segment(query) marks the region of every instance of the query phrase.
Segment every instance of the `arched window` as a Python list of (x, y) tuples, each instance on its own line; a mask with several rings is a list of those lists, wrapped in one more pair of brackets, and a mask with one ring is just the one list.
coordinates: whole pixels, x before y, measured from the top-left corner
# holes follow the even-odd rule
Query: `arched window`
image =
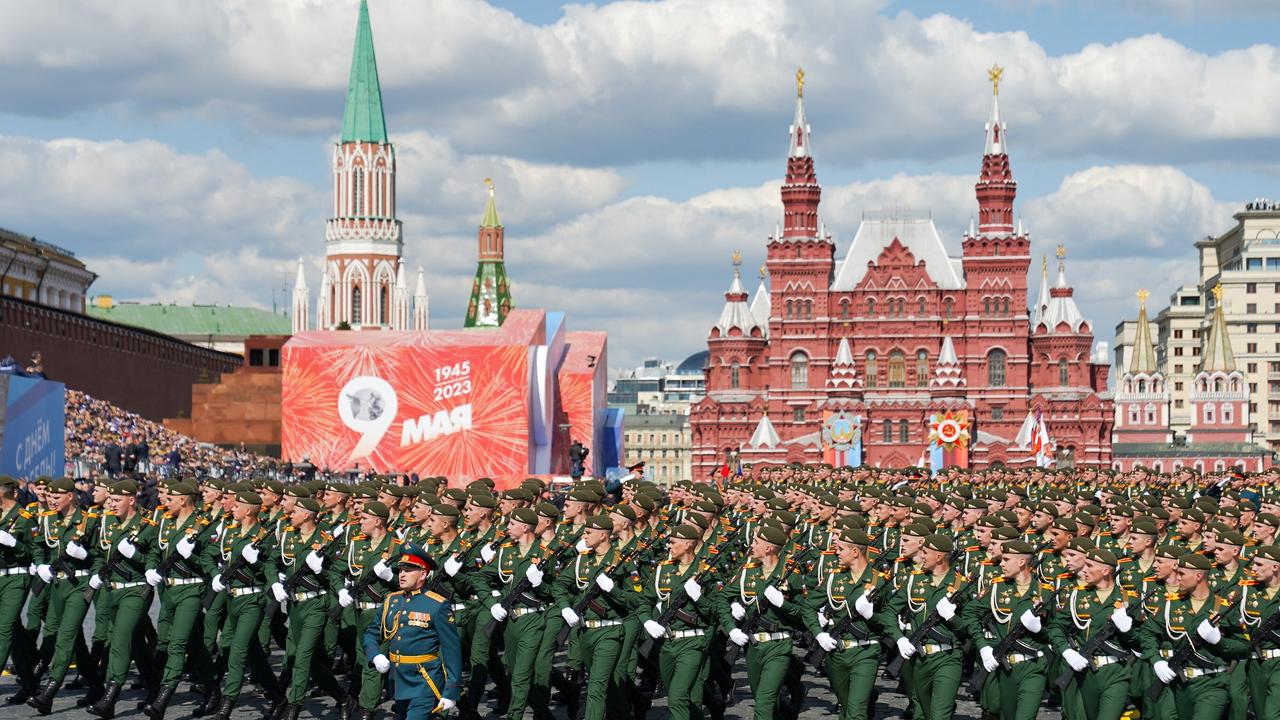
[(791, 363), (791, 385), (792, 389), (803, 389), (808, 387), (808, 357), (802, 352), (798, 351), (793, 353), (790, 359)]
[[(1145, 379), (1139, 379), (1137, 382), (1137, 393), (1146, 393), (1146, 383)], [(1061, 361), (1065, 363), (1065, 360)]]
[(983, 298), (983, 317), (991, 315), (991, 302), (990, 298)]
[(868, 298), (867, 303), (868, 309), (867, 311), (868, 317), (875, 317), (876, 309), (876, 303), (874, 298)]
[(926, 302), (925, 298), (918, 298), (918, 310), (917, 315), (922, 317), (926, 315)]
[(909, 442), (909, 424), (907, 420), (899, 420), (899, 443), (905, 443)]
[(883, 442), (888, 443), (893, 443), (893, 422), (887, 419), (883, 421), (882, 428), (882, 432)]
[(1130, 405), (1128, 412), (1129, 425), (1137, 425), (1140, 421), (1140, 412), (1137, 405)]
[(788, 321), (793, 318), (793, 300), (786, 300), (786, 307), (785, 316)]
[(987, 355), (988, 385), (994, 387), (1003, 387), (1006, 383), (1006, 353), (1002, 350), (998, 349), (994, 349)]
[(1156, 409), (1153, 403), (1148, 403), (1144, 408), (1144, 418), (1145, 424), (1150, 425), (1156, 424)]
[(1203, 407), (1203, 421), (1207, 424), (1215, 424), (1215, 415), (1213, 403), (1205, 403)]
[(1221, 393), (1223, 390), (1222, 378), (1218, 378), (1214, 380), (1214, 393)]
[(362, 324), (362, 295), (360, 286), (356, 285), (352, 290), (351, 301), (351, 324)]
[(917, 352), (916, 361), (916, 385), (922, 387), (926, 385), (928, 381), (928, 354), (924, 349)]
[(738, 389), (740, 386), (740, 364), (735, 360), (730, 367), (730, 381), (731, 389)]
[(381, 288), (379, 298), (379, 317), (378, 321), (382, 324), (390, 324), (388, 311), (389, 301), (389, 288), (384, 284)]
[(865, 382), (867, 388), (874, 388), (878, 387), (878, 360), (875, 351), (868, 351), (866, 355), (865, 374), (866, 375)]
[(895, 388), (905, 387), (906, 381), (905, 356), (903, 352), (894, 350), (890, 353), (888, 363), (888, 387)]
[(846, 299), (841, 301), (841, 319), (848, 319), (849, 317), (850, 305), (849, 301)]
[(900, 297), (897, 301), (897, 317), (901, 318), (905, 316), (905, 300)]
[(1233, 423), (1233, 405), (1228, 402), (1222, 404), (1221, 407), (1220, 420), (1222, 424), (1229, 424)]
[(353, 210), (352, 214), (356, 216), (362, 216), (365, 214), (363, 210), (364, 186), (364, 174), (362, 168), (356, 167), (353, 171), (352, 175), (353, 189)]
[(1069, 379), (1068, 364), (1066, 358), (1059, 359), (1058, 369), (1059, 386), (1065, 386), (1069, 385)]
[(954, 300), (950, 297), (946, 297), (943, 302), (943, 317), (948, 320), (952, 318), (954, 306)]
[(805, 314), (805, 319), (812, 319), (813, 315), (813, 303), (811, 300), (807, 300), (804, 302)]
[(1002, 303), (1002, 314), (1006, 317), (1010, 315), (1010, 301), (1008, 297), (1004, 297)]

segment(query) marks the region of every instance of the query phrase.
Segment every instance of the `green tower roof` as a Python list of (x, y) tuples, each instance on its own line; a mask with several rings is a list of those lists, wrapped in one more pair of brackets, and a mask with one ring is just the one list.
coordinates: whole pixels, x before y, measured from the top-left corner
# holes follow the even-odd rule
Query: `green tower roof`
[(486, 178), (486, 183), (489, 192), (489, 196), (481, 222), (481, 227), (490, 228), (501, 227), (501, 224), (496, 207), (494, 186), (491, 179)]
[(341, 142), (364, 142), (387, 143), (387, 135), (368, 9), (366, 0), (361, 1), (345, 110)]

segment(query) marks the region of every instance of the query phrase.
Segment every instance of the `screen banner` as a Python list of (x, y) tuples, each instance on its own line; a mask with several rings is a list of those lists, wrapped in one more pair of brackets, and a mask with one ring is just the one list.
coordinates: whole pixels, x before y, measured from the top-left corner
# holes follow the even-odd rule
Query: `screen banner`
[(4, 374), (0, 374), (0, 407), (4, 408), (0, 420), (0, 444), (3, 454), (0, 458), (0, 473), (22, 479), (30, 479), (43, 475), (58, 477), (65, 475), (65, 386), (61, 383), (35, 378)]

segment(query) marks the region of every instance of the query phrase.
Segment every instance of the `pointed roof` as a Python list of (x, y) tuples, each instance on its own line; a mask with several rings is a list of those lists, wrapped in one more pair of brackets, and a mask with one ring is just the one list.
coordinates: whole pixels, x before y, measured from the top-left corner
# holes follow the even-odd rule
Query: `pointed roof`
[(771, 296), (765, 280), (765, 270), (762, 266), (761, 270), (760, 283), (752, 299), (750, 306), (750, 311), (758, 326), (760, 326), (766, 336), (768, 332), (769, 320), (771, 313)]
[(301, 256), (298, 261), (295, 283), (295, 290), (303, 290), (307, 289), (304, 266), (304, 261)]
[(486, 178), (485, 182), (488, 188), (489, 196), (484, 211), (480, 226), (483, 228), (496, 228), (502, 226), (496, 207), (494, 185), (492, 179)]
[(994, 66), (988, 73), (993, 85), (993, 94), (991, 107), (988, 119), (985, 127), (986, 135), (984, 155), (1007, 155), (1007, 143), (1006, 132), (1007, 126), (1001, 118), (998, 96), (999, 81), (1004, 69)]
[(1030, 324), (1033, 329), (1038, 326), (1043, 317), (1044, 313), (1048, 306), (1050, 298), (1049, 291), (1049, 282), (1047, 276), (1047, 257), (1042, 257), (1042, 270), (1040, 286), (1035, 306), (1031, 308), (1030, 319)]
[(829, 376), (826, 385), (828, 392), (839, 395), (851, 394), (862, 391), (862, 382), (857, 375), (850, 343), (847, 337), (843, 337), (840, 342), (835, 358), (832, 363)]
[(372, 34), (368, 11), (367, 0), (361, 0), (341, 138), (341, 143), (356, 142), (384, 143), (388, 141)]
[(1059, 266), (1057, 283), (1050, 291), (1050, 298), (1036, 328), (1043, 326), (1052, 335), (1060, 325), (1065, 323), (1070, 333), (1078, 333), (1087, 322), (1075, 303), (1073, 297), (1073, 289), (1067, 284), (1064, 265), (1065, 249), (1060, 245), (1058, 249)]
[(841, 340), (834, 363), (835, 365), (846, 366), (852, 366), (854, 362), (853, 359), (850, 345), (847, 337), (841, 339)]
[(1142, 374), (1151, 375), (1155, 373), (1158, 366), (1153, 342), (1151, 336), (1147, 312), (1145, 303), (1149, 293), (1144, 289), (1137, 292), (1140, 303), (1140, 308), (1137, 322), (1136, 337), (1128, 370), (1129, 374)]
[(930, 387), (934, 395), (945, 394), (949, 391), (963, 389), (967, 384), (963, 376), (963, 372), (951, 336), (945, 335), (935, 369), (934, 377), (930, 381)]
[(749, 446), (756, 448), (762, 447), (772, 449), (782, 442), (766, 413), (762, 415), (748, 443)]
[(423, 268), (420, 266), (417, 270), (417, 277), (415, 293), (415, 297), (426, 297), (427, 294), (425, 282), (425, 277)]
[(1219, 372), (1231, 373), (1236, 370), (1235, 362), (1228, 331), (1223, 312), (1222, 287), (1218, 285), (1213, 288), (1212, 292), (1216, 300), (1213, 320), (1205, 337), (1202, 353), (1202, 362), (1201, 371), (1210, 373)]
[(407, 291), (408, 287), (404, 259), (400, 258), (397, 263), (397, 275), (395, 285), (396, 289)]
[(959, 361), (952, 340), (948, 334), (944, 339), (938, 361), (938, 365), (959, 366)]
[(789, 129), (790, 137), (789, 157), (800, 157), (811, 156), (811, 130), (804, 111), (803, 99), (804, 79), (804, 73), (801, 68), (797, 73), (797, 98), (794, 119)]
[(721, 332), (722, 336), (727, 335), (732, 328), (738, 328), (744, 336), (749, 336), (753, 329), (760, 328), (762, 336), (767, 325), (762, 327), (756, 320), (747, 302), (747, 295), (741, 283), (739, 268), (741, 260), (739, 252), (734, 255), (734, 276), (729, 289), (725, 294), (726, 302), (716, 326)]

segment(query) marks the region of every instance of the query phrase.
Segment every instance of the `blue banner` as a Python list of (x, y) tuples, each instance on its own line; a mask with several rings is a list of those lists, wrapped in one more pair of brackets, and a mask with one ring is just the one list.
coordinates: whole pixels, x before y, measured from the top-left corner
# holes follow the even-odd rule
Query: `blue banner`
[(65, 386), (61, 383), (38, 379), (11, 375), (0, 375), (0, 398), (4, 414), (0, 416), (0, 474), (29, 479), (42, 475), (61, 478), (65, 473)]

